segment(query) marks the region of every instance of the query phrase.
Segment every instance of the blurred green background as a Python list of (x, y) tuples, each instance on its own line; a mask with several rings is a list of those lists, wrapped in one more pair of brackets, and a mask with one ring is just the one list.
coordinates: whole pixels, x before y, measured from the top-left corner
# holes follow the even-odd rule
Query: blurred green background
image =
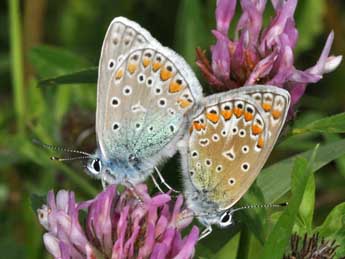
[[(184, 57), (196, 72), (195, 47), (208, 48), (215, 41), (210, 31), (215, 27), (214, 13), (216, 1), (196, 0), (163, 1), (157, 0), (76, 0), (72, 1), (62, 0), (9, 0), (0, 2), (0, 73), (1, 83), (0, 108), (0, 258), (48, 258), (42, 243), (42, 230), (31, 207), (30, 197), (33, 193), (44, 195), (51, 189), (57, 190), (64, 188), (75, 191), (79, 200), (89, 199), (102, 189), (100, 183), (86, 177), (80, 162), (62, 164), (49, 160), (50, 156), (56, 153), (42, 149), (32, 144), (31, 139), (36, 138), (46, 143), (61, 145), (92, 152), (95, 148), (94, 117), (96, 102), (96, 89), (95, 78), (93, 67), (97, 66), (101, 46), (106, 29), (112, 19), (117, 16), (125, 16), (138, 22), (163, 44), (174, 49)], [(321, 82), (309, 86), (298, 110), (296, 119), (290, 122), (273, 153), (264, 174), (246, 197), (246, 201), (261, 202), (285, 201), (289, 198), (291, 168), (282, 168), (290, 172), (282, 178), (272, 176), (275, 170), (280, 171), (281, 160), (312, 149), (320, 142), (322, 153), (317, 168), (322, 167), (315, 175), (316, 189), (314, 225), (321, 224), (331, 209), (345, 200), (345, 155), (345, 144), (340, 141), (343, 137), (345, 118), (341, 116), (342, 123), (337, 130), (306, 130), (301, 134), (294, 134), (292, 130), (306, 128), (313, 121), (345, 111), (345, 65), (342, 64), (335, 72), (325, 76)], [(317, 61), (328, 33), (334, 29), (335, 39), (331, 54), (345, 55), (345, 2), (341, 0), (300, 0), (295, 16), (300, 35), (298, 46), (295, 53), (296, 68), (303, 69), (311, 66)], [(261, 247), (258, 236), (260, 231), (249, 215), (240, 215), (234, 228), (215, 232), (212, 236), (198, 245), (197, 256), (208, 258), (245, 258), (255, 258), (255, 251)], [(167, 181), (181, 190), (180, 179), (176, 178), (177, 155), (161, 169)], [(280, 213), (273, 210), (259, 211), (261, 221), (275, 222)], [(278, 187), (277, 194), (262, 187), (270, 181)], [(69, 82), (74, 84), (48, 84), (56, 77), (64, 82)], [(266, 22), (273, 13), (270, 6), (266, 13)], [(72, 73), (88, 69), (81, 77)], [(205, 93), (211, 93), (210, 88), (203, 82)], [(72, 79), (58, 77), (67, 74), (73, 74)], [(40, 81), (48, 78), (44, 85), (38, 87)], [(198, 72), (199, 79), (204, 82)]]

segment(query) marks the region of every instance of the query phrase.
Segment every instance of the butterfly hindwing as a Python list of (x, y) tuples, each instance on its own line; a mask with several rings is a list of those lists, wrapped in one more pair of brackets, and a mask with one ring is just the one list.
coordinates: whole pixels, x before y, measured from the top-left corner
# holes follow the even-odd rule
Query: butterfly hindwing
[[(289, 105), (289, 96), (286, 91), (267, 86), (254, 86), (219, 94), (206, 98), (206, 104), (193, 116), (189, 138), (187, 144), (187, 165), (189, 178), (192, 185), (199, 191), (206, 193), (209, 201), (219, 205), (220, 210), (231, 207), (239, 200), (252, 184), (266, 161), (280, 132), (285, 120)], [(270, 110), (264, 110), (264, 100), (268, 95), (272, 101)], [(273, 111), (280, 111), (279, 116)]]
[(150, 46), (131, 50), (116, 67), (109, 81), (109, 86), (103, 101), (105, 105), (104, 115), (104, 122), (98, 131), (102, 136), (101, 145), (104, 153), (109, 155), (109, 158), (134, 154), (141, 160), (151, 160), (161, 156), (164, 150), (171, 154), (169, 145), (177, 136), (182, 134), (185, 123), (185, 115), (201, 97), (201, 88), (190, 68), (176, 53), (167, 48), (148, 45)]

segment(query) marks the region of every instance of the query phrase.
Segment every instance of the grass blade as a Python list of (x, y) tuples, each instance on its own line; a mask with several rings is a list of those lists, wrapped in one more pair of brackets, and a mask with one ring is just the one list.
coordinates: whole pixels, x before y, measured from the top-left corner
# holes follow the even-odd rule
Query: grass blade
[(293, 129), (292, 134), (294, 135), (303, 134), (311, 132), (324, 133), (344, 133), (345, 131), (345, 113), (341, 113), (339, 114), (320, 119), (312, 122), (302, 128), (297, 128)]
[[(308, 159), (313, 152), (313, 150), (307, 151), (289, 158), (278, 162), (264, 169), (260, 174), (257, 180), (258, 185), (262, 191), (266, 203), (272, 203), (276, 201), (286, 193), (290, 190), (291, 177), (291, 173), (294, 163), (297, 158), (303, 158)], [(340, 157), (345, 154), (345, 140), (340, 140), (332, 143), (320, 146), (312, 169), (313, 173), (330, 162)]]

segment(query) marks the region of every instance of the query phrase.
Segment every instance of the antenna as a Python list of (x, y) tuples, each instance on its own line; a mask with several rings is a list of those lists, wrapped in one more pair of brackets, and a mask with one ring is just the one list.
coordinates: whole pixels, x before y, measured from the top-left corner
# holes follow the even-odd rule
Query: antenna
[(60, 152), (74, 153), (82, 155), (82, 156), (75, 157), (71, 157), (61, 158), (54, 156), (51, 157), (51, 160), (58, 161), (63, 162), (61, 161), (65, 161), (80, 160), (89, 158), (92, 156), (91, 154), (86, 152), (73, 149), (70, 149), (65, 147), (55, 146), (43, 143), (36, 139), (33, 139), (32, 142), (42, 148), (48, 149)]
[(241, 207), (235, 209), (230, 212), (233, 213), (237, 211), (248, 209), (257, 208), (277, 208), (284, 207), (288, 206), (288, 202), (283, 202), (285, 203), (275, 204), (266, 204), (252, 205), (248, 205)]
[(61, 158), (59, 157), (53, 156), (49, 158), (52, 160), (61, 162), (66, 161), (81, 160), (90, 158), (90, 156), (86, 156), (72, 157)]

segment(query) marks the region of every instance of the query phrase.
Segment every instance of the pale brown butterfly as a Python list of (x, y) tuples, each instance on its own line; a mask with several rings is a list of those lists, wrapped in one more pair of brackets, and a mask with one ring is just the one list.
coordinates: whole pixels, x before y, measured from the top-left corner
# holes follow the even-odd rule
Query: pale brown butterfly
[(235, 210), (233, 207), (241, 197), (245, 194), (256, 178), (268, 158), (285, 122), (290, 104), (290, 94), (285, 90), (277, 87), (264, 85), (244, 87), (224, 93), (217, 94), (206, 98), (204, 103), (193, 115), (190, 124), (190, 130), (179, 144), (182, 158), (185, 192), (186, 201), (189, 208), (202, 224), (206, 227), (201, 236), (201, 239), (211, 233), (213, 224), (223, 227), (233, 224), (232, 215)]

